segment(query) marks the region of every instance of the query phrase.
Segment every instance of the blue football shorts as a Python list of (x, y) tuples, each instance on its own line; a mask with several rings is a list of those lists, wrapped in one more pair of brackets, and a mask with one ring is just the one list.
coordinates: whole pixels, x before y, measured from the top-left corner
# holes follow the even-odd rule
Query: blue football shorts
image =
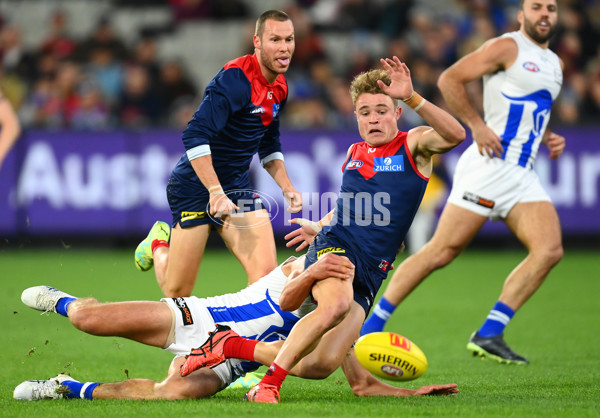
[(313, 264), (323, 255), (332, 252), (348, 258), (355, 265), (355, 276), (353, 281), (354, 299), (365, 311), (367, 317), (373, 305), (375, 297), (383, 281), (387, 276), (387, 272), (372, 267), (360, 257), (360, 251), (356, 250), (349, 246), (339, 239), (330, 231), (327, 226), (314, 239), (307, 252), (305, 262), (305, 269)]
[[(204, 186), (197, 182), (183, 181), (175, 176), (171, 176), (167, 185), (167, 197), (172, 215), (172, 228), (178, 224), (183, 228), (198, 225), (206, 225), (221, 226), (223, 221), (210, 215), (209, 208), (209, 192)], [(242, 184), (225, 186), (224, 192), (231, 201), (239, 207), (238, 213), (250, 212), (260, 210), (265, 208), (259, 195), (251, 187), (249, 182)]]

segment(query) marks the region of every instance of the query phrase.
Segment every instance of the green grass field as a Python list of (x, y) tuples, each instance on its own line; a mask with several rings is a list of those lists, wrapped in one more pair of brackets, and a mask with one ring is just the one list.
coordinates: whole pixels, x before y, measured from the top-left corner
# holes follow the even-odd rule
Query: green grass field
[[(600, 302), (599, 257), (597, 252), (568, 252), (538, 293), (518, 313), (508, 329), (506, 340), (517, 351), (532, 360), (528, 367), (507, 366), (472, 357), (465, 347), (469, 335), (481, 324), (497, 297), (504, 278), (523, 256), (524, 252), (467, 252), (446, 268), (430, 277), (395, 313), (387, 328), (411, 338), (427, 355), (430, 367), (423, 377), (401, 386), (413, 388), (432, 383), (458, 383), (461, 393), (454, 397), (396, 398), (359, 398), (354, 396), (340, 370), (322, 382), (289, 378), (282, 388), (282, 405), (254, 405), (242, 401), (244, 389), (226, 390), (207, 400), (169, 402), (163, 401), (93, 401), (73, 400), (22, 402), (12, 400), (12, 390), (23, 380), (48, 378), (65, 371), (82, 381), (111, 381), (142, 377), (162, 380), (171, 358), (170, 353), (117, 338), (92, 337), (75, 330), (66, 319), (57, 315), (43, 316), (21, 304), (20, 295), (23, 288), (46, 283), (78, 296), (94, 296), (103, 301), (159, 299), (161, 295), (151, 273), (141, 274), (134, 268), (132, 250), (71, 250), (8, 250), (0, 252), (2, 347), (0, 351), (0, 408), (3, 417), (88, 416), (274, 416), (298, 417), (315, 416), (510, 416), (571, 417), (600, 416)], [(207, 252), (195, 291), (197, 295), (208, 296), (237, 290), (245, 284), (243, 270), (226, 251)], [(282, 250), (279, 256), (283, 259), (290, 253)]]

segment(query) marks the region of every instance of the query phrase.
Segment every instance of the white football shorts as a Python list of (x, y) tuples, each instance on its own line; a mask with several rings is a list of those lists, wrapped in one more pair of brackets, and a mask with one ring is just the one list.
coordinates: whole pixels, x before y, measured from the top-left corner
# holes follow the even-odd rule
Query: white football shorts
[[(174, 322), (169, 339), (171, 343), (164, 349), (174, 354), (179, 357), (189, 354), (192, 349), (201, 346), (207, 339), (209, 333), (215, 329), (216, 325), (214, 321), (202, 299), (192, 296), (193, 297), (173, 298), (164, 298), (160, 300), (166, 303), (171, 309), (173, 313)], [(235, 359), (228, 359), (223, 363), (211, 368), (219, 377), (222, 383), (221, 389), (225, 388), (239, 377), (245, 374), (240, 365), (247, 362), (243, 360)]]
[(448, 202), (475, 213), (487, 217), (492, 220), (505, 219), (510, 211), (517, 203), (547, 201), (551, 202), (550, 197), (543, 188), (535, 171), (508, 163), (498, 158), (490, 158), (481, 156), (475, 142), (461, 155), (455, 170), (452, 189), (448, 198)]

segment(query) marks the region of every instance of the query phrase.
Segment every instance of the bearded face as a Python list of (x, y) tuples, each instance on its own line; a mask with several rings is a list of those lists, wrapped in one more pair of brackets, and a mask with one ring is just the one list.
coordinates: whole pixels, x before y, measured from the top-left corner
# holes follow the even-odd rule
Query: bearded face
[(531, 39), (540, 44), (545, 44), (557, 30), (557, 6), (555, 1), (551, 0), (538, 0), (534, 1), (525, 1), (521, 13), (522, 24), (525, 32)]

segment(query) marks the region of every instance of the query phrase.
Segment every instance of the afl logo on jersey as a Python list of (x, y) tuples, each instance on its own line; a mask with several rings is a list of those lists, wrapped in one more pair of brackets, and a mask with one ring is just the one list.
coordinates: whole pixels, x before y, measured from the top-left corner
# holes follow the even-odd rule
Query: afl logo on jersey
[(534, 72), (539, 72), (540, 70), (538, 66), (534, 62), (528, 61), (524, 63), (523, 64), (523, 69), (524, 67), (527, 71)]
[(355, 169), (356, 169), (360, 168), (363, 164), (363, 162), (359, 160), (352, 160), (347, 164), (346, 169), (350, 170)]

